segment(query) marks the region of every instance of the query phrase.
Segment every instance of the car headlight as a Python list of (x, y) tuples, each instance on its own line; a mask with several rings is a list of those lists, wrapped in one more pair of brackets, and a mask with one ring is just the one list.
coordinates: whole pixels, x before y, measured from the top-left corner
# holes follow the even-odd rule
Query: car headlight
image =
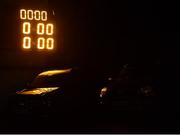
[(106, 94), (108, 90), (107, 86), (106, 88), (105, 86), (104, 88), (102, 88), (100, 92), (100, 97), (102, 98), (105, 94), (106, 96)]

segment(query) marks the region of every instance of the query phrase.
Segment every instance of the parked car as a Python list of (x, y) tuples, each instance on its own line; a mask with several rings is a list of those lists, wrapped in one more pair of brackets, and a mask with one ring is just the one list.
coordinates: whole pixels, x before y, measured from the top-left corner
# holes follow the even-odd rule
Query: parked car
[(145, 66), (129, 65), (125, 65), (116, 76), (110, 79), (109, 83), (108, 83), (100, 90), (99, 97), (99, 102), (104, 113), (105, 112), (109, 112), (111, 116), (112, 115), (129, 114), (141, 114), (146, 115), (144, 114), (148, 113), (159, 110), (158, 109), (159, 101), (159, 90), (157, 85), (156, 85), (158, 80), (156, 76), (159, 74), (155, 73), (152, 73), (156, 71), (150, 67)]
[(96, 96), (93, 96), (97, 94), (93, 89), (96, 89), (97, 85), (96, 78), (94, 78), (86, 72), (71, 68), (70, 69), (56, 70), (52, 70), (43, 72), (37, 75), (33, 81), (25, 89), (17, 91), (10, 99), (9, 105), (11, 109), (12, 114), (20, 115), (39, 116), (59, 115), (61, 114), (65, 115), (80, 114), (84, 114), (88, 112), (89, 111), (93, 111), (92, 107), (95, 107), (96, 101)]

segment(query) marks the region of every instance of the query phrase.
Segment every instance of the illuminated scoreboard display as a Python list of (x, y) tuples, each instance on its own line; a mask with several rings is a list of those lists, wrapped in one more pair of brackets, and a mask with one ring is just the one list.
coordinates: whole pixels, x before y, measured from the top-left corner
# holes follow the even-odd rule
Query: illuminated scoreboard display
[(54, 48), (55, 41), (54, 40), (54, 24), (49, 20), (48, 19), (48, 12), (43, 10), (36, 10), (24, 9), (20, 9), (19, 13), (21, 22), (21, 45), (23, 49), (30, 50), (34, 49), (41, 50), (53, 50)]

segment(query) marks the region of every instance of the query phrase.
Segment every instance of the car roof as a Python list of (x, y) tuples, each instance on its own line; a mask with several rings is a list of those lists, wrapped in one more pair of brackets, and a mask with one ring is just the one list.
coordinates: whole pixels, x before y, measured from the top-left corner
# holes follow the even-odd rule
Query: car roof
[(51, 76), (55, 75), (62, 74), (70, 73), (72, 70), (72, 68), (68, 68), (70, 69), (65, 69), (55, 70), (51, 70), (43, 72), (37, 75), (40, 76)]

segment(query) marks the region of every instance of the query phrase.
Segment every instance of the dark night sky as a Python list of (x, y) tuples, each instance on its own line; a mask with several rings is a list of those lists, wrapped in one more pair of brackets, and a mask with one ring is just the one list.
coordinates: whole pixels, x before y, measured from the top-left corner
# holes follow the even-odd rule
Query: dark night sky
[[(63, 4), (68, 5), (60, 9), (61, 11), (66, 10), (60, 14), (65, 18), (65, 30), (66, 28), (65, 37), (65, 43), (71, 46), (66, 50), (73, 55), (84, 62), (86, 61), (85, 57), (90, 57), (91, 61), (97, 61), (105, 63), (109, 61), (111, 64), (111, 61), (116, 63), (120, 60), (125, 62), (130, 61), (134, 61), (134, 58), (139, 57), (138, 55), (146, 55), (147, 53), (152, 51), (154, 46), (157, 46), (159, 43), (158, 39), (159, 33), (154, 30), (155, 23), (152, 11), (152, 1), (147, 1), (142, 3), (125, 1), (121, 2), (109, 1), (80, 1), (76, 2), (71, 1), (65, 2)], [(82, 55), (84, 59), (82, 60)]]

